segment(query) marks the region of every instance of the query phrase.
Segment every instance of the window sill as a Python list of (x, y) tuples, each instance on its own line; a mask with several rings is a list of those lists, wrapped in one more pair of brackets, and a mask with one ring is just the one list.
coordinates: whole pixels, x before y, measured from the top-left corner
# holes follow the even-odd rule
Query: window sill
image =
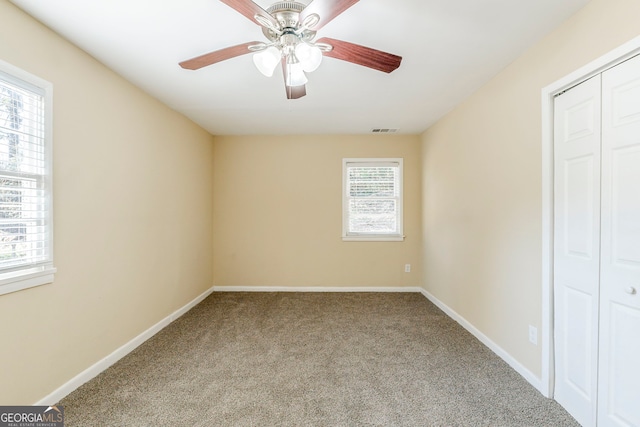
[(389, 241), (404, 241), (405, 237), (404, 235), (350, 235), (346, 236), (342, 236), (342, 241), (358, 241), (362, 242), (367, 241), (374, 241), (378, 242)]
[(0, 276), (0, 295), (6, 294), (51, 283), (54, 281), (54, 276), (56, 269), (51, 266), (44, 266), (2, 274)]

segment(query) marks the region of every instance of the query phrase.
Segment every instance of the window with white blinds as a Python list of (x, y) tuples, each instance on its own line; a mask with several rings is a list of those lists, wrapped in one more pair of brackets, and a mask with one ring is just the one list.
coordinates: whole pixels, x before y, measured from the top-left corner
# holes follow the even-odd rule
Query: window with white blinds
[(402, 215), (402, 158), (392, 159), (343, 159), (343, 240), (403, 240)]
[(50, 124), (46, 122), (50, 114), (51, 85), (5, 63), (0, 63), (0, 294), (51, 282), (53, 278), (52, 255), (52, 228), (50, 162)]

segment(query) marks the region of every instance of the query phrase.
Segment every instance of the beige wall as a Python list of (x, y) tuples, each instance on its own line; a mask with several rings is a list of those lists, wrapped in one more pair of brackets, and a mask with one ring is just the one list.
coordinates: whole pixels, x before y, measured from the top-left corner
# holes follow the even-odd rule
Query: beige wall
[(636, 0), (592, 0), (592, 2), (528, 51), (467, 100), (433, 126), (422, 136), (424, 268), (426, 289), (470, 322), (536, 376), (541, 376), (541, 347), (528, 343), (528, 324), (541, 328), (541, 214), (541, 89), (640, 34), (637, 18), (640, 14), (640, 3)]
[(59, 271), (53, 284), (0, 296), (0, 404), (32, 404), (212, 286), (212, 137), (188, 120), (145, 94), (17, 9), (6, 0), (0, 2), (0, 58), (54, 84), (54, 161), (55, 265)]
[[(216, 286), (284, 286), (288, 287), (311, 286), (381, 286), (385, 287), (420, 286), (421, 278), (419, 250), (421, 237), (420, 210), (420, 139), (416, 136), (366, 135), (362, 136), (296, 136), (216, 137), (214, 147), (214, 279)], [(345, 242), (341, 241), (342, 161), (346, 157), (404, 157), (404, 229), (406, 237), (405, 242)], [(404, 273), (405, 263), (413, 264), (412, 273)]]

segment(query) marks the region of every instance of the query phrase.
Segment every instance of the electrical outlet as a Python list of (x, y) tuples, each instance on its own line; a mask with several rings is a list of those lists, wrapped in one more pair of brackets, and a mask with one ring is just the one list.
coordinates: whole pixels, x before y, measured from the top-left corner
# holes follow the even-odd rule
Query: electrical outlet
[(411, 272), (411, 265), (409, 264), (405, 264), (405, 268), (404, 269), (405, 273), (407, 273)]
[(532, 344), (537, 345), (537, 328), (531, 325), (529, 325), (529, 340)]

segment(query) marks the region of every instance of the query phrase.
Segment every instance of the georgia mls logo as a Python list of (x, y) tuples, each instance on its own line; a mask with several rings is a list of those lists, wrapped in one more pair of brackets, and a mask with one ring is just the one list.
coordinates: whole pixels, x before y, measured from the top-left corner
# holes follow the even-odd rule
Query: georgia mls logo
[(0, 427), (64, 427), (64, 408), (61, 406), (0, 406)]
[(44, 412), (45, 414), (50, 411), (54, 411), (58, 414), (60, 418), (63, 418), (62, 412), (60, 408), (59, 410), (57, 406), (49, 406)]

